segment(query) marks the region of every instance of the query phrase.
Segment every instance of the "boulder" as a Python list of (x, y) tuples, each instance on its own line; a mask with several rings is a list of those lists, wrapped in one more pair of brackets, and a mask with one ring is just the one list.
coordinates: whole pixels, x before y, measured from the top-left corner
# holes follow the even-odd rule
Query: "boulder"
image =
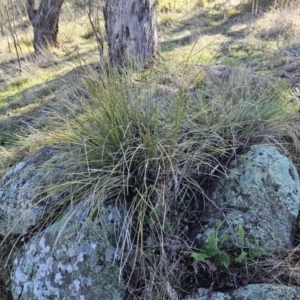
[(2, 234), (15, 234), (17, 235), (26, 233), (29, 229), (36, 226), (40, 220), (49, 214), (55, 203), (67, 195), (68, 191), (56, 191), (55, 195), (46, 190), (51, 185), (62, 181), (66, 178), (65, 169), (62, 157), (58, 155), (54, 148), (48, 147), (44, 147), (31, 156), (20, 162), (9, 170), (0, 181), (0, 227)]
[(283, 55), (286, 56), (294, 56), (299, 57), (300, 55), (300, 45), (293, 45), (295, 46), (288, 47), (283, 50)]
[(14, 257), (11, 273), (11, 290), (13, 299), (28, 300), (47, 300), (51, 299), (72, 300), (120, 300), (124, 298), (125, 294), (125, 286), (120, 275), (120, 269), (117, 264), (119, 257), (116, 250), (109, 242), (101, 226), (97, 223), (87, 219), (83, 222), (81, 221), (82, 217), (77, 214), (69, 214), (50, 226), (42, 232), (33, 237), (18, 250)]
[(291, 299), (296, 300), (300, 299), (300, 287), (286, 286), (282, 285), (268, 284), (252, 284), (240, 288), (231, 293), (227, 293), (217, 292), (209, 293), (207, 289), (201, 288), (196, 296), (190, 296), (185, 298), (185, 300), (256, 300), (260, 299), (267, 300), (289, 300)]
[(278, 151), (273, 145), (257, 145), (251, 147), (248, 152), (232, 160), (230, 164), (230, 170), (219, 180), (210, 196), (215, 205), (208, 203), (208, 207), (201, 219), (204, 223), (203, 229), (199, 229), (195, 241), (203, 245), (208, 242), (209, 238), (213, 232), (217, 232), (219, 240), (219, 247), (225, 249), (249, 248), (262, 250), (269, 255), (274, 254), (281, 250), (290, 248), (293, 240), (294, 230), (300, 207), (300, 182), (297, 169), (289, 158)]

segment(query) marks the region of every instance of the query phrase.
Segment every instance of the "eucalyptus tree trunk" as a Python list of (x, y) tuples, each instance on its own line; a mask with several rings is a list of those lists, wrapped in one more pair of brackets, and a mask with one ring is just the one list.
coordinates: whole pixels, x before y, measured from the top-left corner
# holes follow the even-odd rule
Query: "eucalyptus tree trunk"
[(58, 47), (57, 37), (59, 28), (58, 25), (59, 21), (59, 17), (62, 5), (65, 0), (41, 0), (38, 9), (36, 9), (35, 0), (26, 0), (26, 6), (28, 15), (34, 31), (34, 48), (36, 53), (40, 53), (46, 50), (54, 47)]
[(124, 67), (135, 63), (139, 68), (145, 67), (156, 54), (157, 42), (156, 14), (155, 9), (155, 0), (105, 0), (104, 14), (108, 43), (110, 63), (116, 66), (119, 70)]

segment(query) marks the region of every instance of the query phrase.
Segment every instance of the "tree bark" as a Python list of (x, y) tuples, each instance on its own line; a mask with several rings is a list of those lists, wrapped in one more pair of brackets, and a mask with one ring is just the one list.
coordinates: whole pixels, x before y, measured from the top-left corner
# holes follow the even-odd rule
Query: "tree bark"
[(40, 53), (53, 47), (58, 47), (57, 37), (59, 28), (58, 25), (59, 21), (59, 17), (62, 5), (65, 0), (41, 0), (38, 9), (35, 8), (35, 0), (26, 0), (26, 6), (28, 15), (34, 30), (34, 48), (36, 53)]
[(156, 23), (155, 0), (105, 0), (104, 14), (106, 30), (108, 41), (110, 63), (120, 69), (131, 64), (135, 64), (140, 68), (144, 68), (155, 55), (157, 46), (157, 32)]

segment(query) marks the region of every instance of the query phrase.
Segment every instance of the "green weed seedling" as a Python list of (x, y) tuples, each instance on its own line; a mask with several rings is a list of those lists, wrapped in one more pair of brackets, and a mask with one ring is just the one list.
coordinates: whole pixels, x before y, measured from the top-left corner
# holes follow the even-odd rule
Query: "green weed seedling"
[(200, 252), (193, 252), (192, 255), (193, 258), (198, 261), (203, 262), (208, 259), (214, 261), (218, 266), (223, 267), (227, 269), (232, 262), (239, 263), (243, 261), (248, 257), (251, 259), (256, 259), (261, 256), (262, 256), (264, 252), (263, 249), (253, 248), (248, 249), (248, 251), (245, 251), (245, 231), (241, 225), (238, 227), (237, 236), (240, 247), (240, 251), (234, 251), (233, 255), (229, 255), (225, 250), (221, 249), (221, 245), (229, 239), (228, 235), (218, 236), (218, 230), (222, 221), (218, 220), (215, 225), (211, 233), (208, 238), (208, 241), (201, 250)]
[(192, 252), (192, 257), (198, 261), (203, 262), (207, 259), (211, 259), (217, 263), (217, 265), (224, 267), (227, 269), (229, 267), (230, 263), (230, 258), (228, 254), (225, 250), (221, 250), (220, 248), (220, 244), (221, 244), (227, 240), (228, 240), (228, 236), (226, 235), (222, 237), (218, 237), (218, 229), (221, 225), (221, 221), (219, 220), (218, 220), (215, 225), (210, 235), (209, 235), (207, 244), (201, 249), (201, 252), (193, 253)]

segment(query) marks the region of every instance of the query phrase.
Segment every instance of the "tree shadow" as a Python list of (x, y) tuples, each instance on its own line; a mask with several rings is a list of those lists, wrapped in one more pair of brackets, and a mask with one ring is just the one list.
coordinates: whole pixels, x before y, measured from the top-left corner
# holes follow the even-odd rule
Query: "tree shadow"
[(25, 88), (17, 92), (13, 95), (3, 98), (0, 102), (0, 147), (8, 149), (13, 146), (15, 142), (29, 135), (34, 130), (46, 129), (48, 127), (53, 126), (51, 116), (49, 118), (49, 113), (59, 108), (59, 103), (61, 98), (65, 98), (67, 96), (63, 92), (70, 87), (78, 87), (79, 75), (83, 67), (80, 66), (75, 68), (63, 75), (58, 76), (48, 81)]
[[(200, 10), (198, 13), (187, 19), (181, 24), (174, 26), (170, 29), (166, 28), (161, 29), (165, 30), (170, 36), (182, 34), (187, 31), (192, 32), (182, 37), (167, 40), (160, 43), (162, 53), (163, 52), (168, 52), (180, 47), (193, 44), (200, 38), (204, 36), (212, 36), (218, 34), (220, 34), (227, 38), (229, 38), (228, 43), (232, 43), (238, 40), (245, 38), (249, 33), (249, 29), (250, 25), (259, 19), (263, 15), (257, 14), (251, 14), (251, 6), (247, 3), (243, 3), (238, 6), (235, 12), (228, 15), (222, 10), (216, 11), (212, 14), (210, 14), (205, 10)], [(236, 30), (232, 30), (235, 25), (247, 25), (242, 29)]]

